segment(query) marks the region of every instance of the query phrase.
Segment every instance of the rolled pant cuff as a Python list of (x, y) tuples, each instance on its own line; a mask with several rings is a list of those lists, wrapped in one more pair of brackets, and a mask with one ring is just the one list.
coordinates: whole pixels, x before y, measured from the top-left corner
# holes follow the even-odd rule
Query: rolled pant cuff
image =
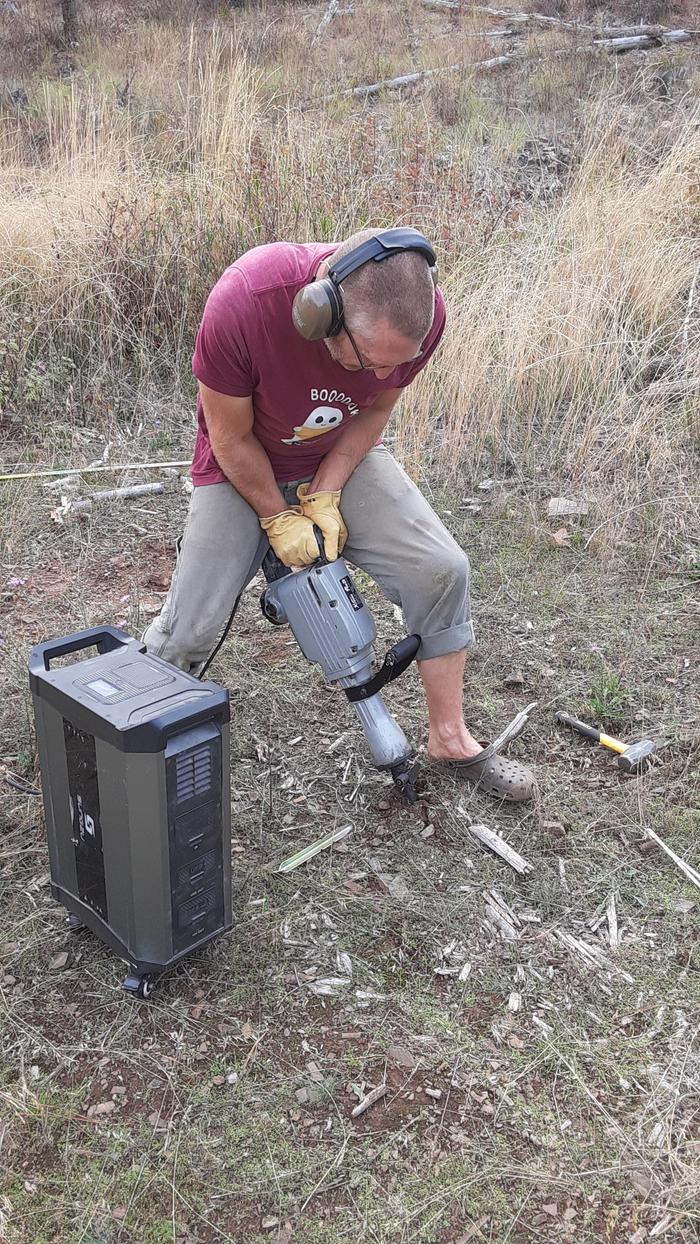
[(435, 634), (423, 637), (416, 659), (420, 661), (441, 656), (468, 648), (474, 647), (476, 642), (472, 623), (468, 622), (444, 630)]

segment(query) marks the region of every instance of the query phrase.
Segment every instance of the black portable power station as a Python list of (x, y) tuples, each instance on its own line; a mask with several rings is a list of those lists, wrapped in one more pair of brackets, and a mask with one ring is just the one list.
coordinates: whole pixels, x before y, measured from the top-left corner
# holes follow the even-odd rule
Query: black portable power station
[(215, 683), (202, 682), (147, 652), (142, 644), (120, 630), (105, 625), (35, 646), (30, 655), (29, 670), (35, 717), (53, 896), (67, 908), (71, 929), (90, 928), (130, 965), (122, 987), (144, 999), (150, 995), (155, 975), (231, 928), (229, 693)]

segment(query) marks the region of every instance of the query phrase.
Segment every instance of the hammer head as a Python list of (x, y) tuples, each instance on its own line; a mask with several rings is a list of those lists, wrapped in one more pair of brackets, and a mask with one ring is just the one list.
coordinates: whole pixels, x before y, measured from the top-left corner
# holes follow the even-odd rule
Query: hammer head
[(618, 766), (624, 773), (637, 773), (645, 767), (651, 755), (656, 751), (657, 743), (649, 739), (643, 739), (629, 746), (618, 756)]

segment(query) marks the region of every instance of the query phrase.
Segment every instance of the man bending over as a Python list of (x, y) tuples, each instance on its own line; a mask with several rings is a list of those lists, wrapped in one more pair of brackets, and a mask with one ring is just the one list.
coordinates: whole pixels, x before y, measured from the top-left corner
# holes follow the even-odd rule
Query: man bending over
[(470, 612), (468, 559), (403, 469), (381, 443), (381, 435), (402, 392), (429, 361), (445, 328), (445, 304), (435, 279), (433, 248), (415, 229), (363, 230), (339, 245), (275, 243), (254, 248), (228, 267), (210, 294), (197, 337), (192, 369), (200, 384), (197, 405), (198, 430), (192, 469), (194, 490), (168, 598), (144, 636), (148, 651), (193, 674), (201, 674), (229, 625), (242, 591), (259, 569), (269, 545), (285, 565), (296, 568), (312, 563), (317, 555), (314, 524), (322, 530), (327, 558), (344, 557), (368, 573), (402, 610), (408, 631), (422, 637), (417, 660), (429, 717), (428, 755), (496, 797), (522, 801), (534, 794), (534, 775), (515, 761), (483, 752), (462, 718), (462, 685), (467, 650), (475, 644)]

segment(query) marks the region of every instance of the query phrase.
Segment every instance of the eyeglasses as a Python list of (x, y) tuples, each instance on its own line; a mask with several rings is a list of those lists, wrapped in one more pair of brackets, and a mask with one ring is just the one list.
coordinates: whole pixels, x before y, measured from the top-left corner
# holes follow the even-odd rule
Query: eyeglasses
[[(364, 362), (362, 358), (354, 338), (348, 327), (344, 323), (343, 330), (349, 339), (361, 370), (374, 370), (388, 368), (393, 369), (404, 364), (393, 363), (391, 364), (368, 364)], [(421, 357), (423, 353), (422, 345), (416, 355), (410, 360), (406, 360), (407, 362), (412, 361)]]

